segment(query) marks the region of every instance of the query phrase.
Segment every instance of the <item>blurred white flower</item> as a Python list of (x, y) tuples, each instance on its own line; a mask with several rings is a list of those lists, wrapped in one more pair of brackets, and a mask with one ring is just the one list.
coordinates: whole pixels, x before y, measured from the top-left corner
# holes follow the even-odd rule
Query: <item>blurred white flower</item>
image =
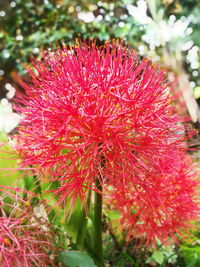
[(78, 13), (78, 18), (82, 20), (86, 23), (88, 23), (94, 21), (95, 18), (93, 13), (91, 12), (86, 12), (82, 11)]
[(137, 6), (131, 5), (133, 4), (128, 4), (127, 7), (127, 9), (130, 15), (132, 15), (137, 22), (141, 24), (147, 24), (151, 22), (153, 20), (147, 15), (146, 11), (147, 13), (147, 5), (145, 1), (144, 0), (140, 0), (138, 1), (137, 2)]
[(6, 95), (6, 96), (8, 99), (12, 99), (14, 97), (16, 90), (10, 83), (6, 83), (5, 87), (8, 92)]
[[(146, 1), (142, 0), (137, 0), (136, 5), (130, 4), (127, 5), (127, 9), (130, 15), (132, 15), (139, 24), (145, 28), (145, 33), (142, 37), (142, 40), (148, 44), (151, 50), (153, 50), (157, 47), (161, 46), (165, 46), (167, 42), (173, 41), (175, 40), (180, 43), (181, 46), (184, 42), (184, 38), (192, 33), (192, 29), (189, 26), (193, 19), (192, 15), (186, 17), (182, 17), (176, 21), (176, 17), (172, 14), (166, 22), (163, 18), (163, 14), (162, 9), (158, 10), (158, 17), (155, 22), (151, 17), (147, 15), (147, 5)], [(182, 48), (184, 49), (190, 49), (189, 45)]]
[(152, 21), (146, 25), (146, 32), (143, 36), (142, 39), (152, 47), (165, 46), (166, 43), (172, 41), (176, 39), (176, 40), (180, 39), (184, 44), (184, 38), (193, 32), (187, 29), (190, 29), (189, 26), (191, 22), (191, 18), (190, 16), (184, 19), (174, 20), (174, 16), (167, 21), (161, 20), (158, 24), (153, 21)]
[(198, 54), (199, 50), (198, 46), (193, 46), (188, 52), (187, 56), (186, 57), (186, 61), (190, 64), (192, 69), (198, 69), (199, 67), (199, 59)]
[(4, 132), (8, 133), (12, 131), (19, 123), (22, 118), (22, 116), (21, 116), (16, 113), (12, 111), (12, 107), (10, 103), (9, 103), (7, 99), (3, 98), (0, 102), (0, 132)]

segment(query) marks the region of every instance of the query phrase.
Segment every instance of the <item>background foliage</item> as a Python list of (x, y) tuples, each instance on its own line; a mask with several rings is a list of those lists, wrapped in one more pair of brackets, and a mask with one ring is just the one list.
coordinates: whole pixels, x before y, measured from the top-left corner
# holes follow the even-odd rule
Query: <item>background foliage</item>
[[(138, 50), (141, 55), (151, 57), (153, 61), (159, 62), (174, 72), (179, 77), (181, 72), (185, 74), (184, 82), (178, 82), (180, 91), (188, 90), (190, 97), (186, 96), (184, 100), (189, 108), (190, 115), (195, 123), (200, 121), (200, 114), (194, 102), (194, 96), (199, 102), (200, 94), (199, 61), (199, 54), (200, 36), (199, 32), (200, 20), (199, 14), (200, 6), (200, 2), (197, 0), (182, 1), (178, 0), (148, 0), (92, 1), (94, 0), (86, 1), (82, 0), (78, 1), (58, 0), (53, 1), (47, 0), (22, 0), (10, 1), (6, 0), (0, 2), (0, 78), (2, 86), (0, 93), (2, 97), (11, 90), (16, 78), (16, 73), (24, 74), (25, 70), (25, 66), (32, 56), (37, 57), (43, 49), (54, 49), (58, 44), (64, 43), (66, 44), (73, 43), (76, 38), (95, 38), (101, 42), (102, 41), (114, 38), (122, 38), (132, 47)], [(191, 113), (199, 113), (197, 117)], [(173, 76), (172, 81), (177, 80)]]

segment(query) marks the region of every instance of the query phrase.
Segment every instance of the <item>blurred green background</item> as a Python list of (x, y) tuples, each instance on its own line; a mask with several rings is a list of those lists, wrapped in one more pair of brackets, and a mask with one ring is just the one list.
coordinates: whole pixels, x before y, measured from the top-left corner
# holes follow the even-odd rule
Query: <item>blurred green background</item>
[[(3, 132), (10, 133), (17, 125), (21, 118), (17, 113), (13, 111), (12, 104), (15, 95), (21, 93), (17, 78), (22, 75), (26, 80), (26, 66), (30, 61), (31, 57), (40, 57), (40, 52), (46, 49), (51, 50), (64, 43), (71, 44), (75, 42), (76, 38), (86, 39), (95, 37), (99, 43), (114, 38), (121, 38), (131, 47), (137, 50), (141, 56), (147, 56), (165, 68), (175, 96), (177, 109), (181, 115), (188, 115), (193, 127), (199, 128), (200, 116), (199, 106), (200, 100), (200, 0), (137, 0), (99, 1), (87, 0), (71, 1), (65, 0), (18, 0), (12, 1), (0, 0), (0, 109), (0, 140), (6, 140)], [(179, 246), (173, 246), (165, 249), (161, 244), (157, 251), (151, 251), (145, 254), (141, 251), (140, 263), (144, 266), (200, 266), (200, 242), (198, 231), (193, 239)], [(140, 266), (127, 254), (123, 254), (116, 258), (114, 248), (110, 247), (109, 240), (105, 240), (105, 254), (108, 259), (112, 258), (118, 262), (119, 266)], [(0, 167), (15, 166), (16, 163), (0, 159)], [(6, 184), (5, 179), (0, 171), (1, 183)], [(199, 145), (199, 137), (193, 140), (195, 146)], [(16, 179), (12, 176), (11, 180)]]

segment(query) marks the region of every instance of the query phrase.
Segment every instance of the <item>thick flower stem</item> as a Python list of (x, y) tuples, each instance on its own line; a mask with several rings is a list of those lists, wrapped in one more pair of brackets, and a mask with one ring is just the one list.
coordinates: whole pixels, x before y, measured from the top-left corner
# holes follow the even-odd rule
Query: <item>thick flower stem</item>
[[(83, 249), (85, 239), (87, 224), (88, 218), (88, 214), (86, 214), (86, 211), (84, 207), (81, 212), (81, 216), (80, 217), (81, 223), (78, 233), (76, 242), (77, 248), (78, 250), (82, 251)], [(88, 212), (89, 212), (91, 197), (91, 191), (89, 191), (87, 199), (87, 204)]]
[[(97, 260), (99, 261), (97, 262), (96, 262), (99, 267), (103, 267), (104, 266), (103, 253), (102, 234), (102, 197), (101, 193), (96, 192), (95, 193), (94, 214), (94, 248)], [(96, 179), (96, 188), (101, 192), (102, 192), (102, 187), (98, 179)]]

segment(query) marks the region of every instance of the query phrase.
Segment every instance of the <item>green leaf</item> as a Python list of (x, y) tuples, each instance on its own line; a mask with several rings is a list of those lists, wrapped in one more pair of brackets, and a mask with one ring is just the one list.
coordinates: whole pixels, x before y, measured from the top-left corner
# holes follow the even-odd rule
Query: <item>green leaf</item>
[[(132, 265), (130, 266), (137, 267), (138, 267), (138, 263), (137, 263), (136, 259), (132, 258), (131, 256), (126, 253), (123, 253), (122, 256), (122, 264), (124, 264), (120, 266), (125, 266), (125, 263), (132, 263)], [(124, 258), (125, 261), (123, 261)]]
[(161, 252), (157, 251), (155, 251), (152, 256), (152, 257), (154, 260), (155, 261), (159, 264), (162, 264), (164, 260), (164, 256)]
[(200, 246), (190, 247), (186, 245), (182, 245), (179, 251), (180, 254), (182, 258), (183, 256), (184, 261), (188, 267), (194, 267), (192, 266), (196, 267), (199, 266), (200, 258)]
[(144, 262), (148, 264), (154, 261), (153, 257), (151, 257), (147, 258), (148, 259)]
[(78, 251), (62, 251), (60, 254), (60, 260), (63, 266), (64, 267), (96, 267), (92, 258), (85, 253)]
[(200, 98), (200, 86), (198, 86), (194, 88), (194, 96), (196, 99)]
[(106, 210), (106, 214), (107, 216), (113, 231), (117, 238), (117, 239), (121, 240), (122, 238), (121, 231), (122, 233), (122, 227), (120, 222), (121, 216), (119, 212), (114, 210), (108, 210), (110, 209)]
[[(2, 133), (0, 133), (0, 145), (1, 143), (5, 143), (4, 145), (0, 147), (0, 184), (6, 186), (12, 186), (17, 183), (18, 179), (20, 175), (20, 172), (14, 169), (18, 167), (17, 162), (17, 158), (13, 154), (14, 152), (9, 144), (7, 144), (7, 136)], [(11, 169), (9, 170), (3, 170), (5, 169)]]

